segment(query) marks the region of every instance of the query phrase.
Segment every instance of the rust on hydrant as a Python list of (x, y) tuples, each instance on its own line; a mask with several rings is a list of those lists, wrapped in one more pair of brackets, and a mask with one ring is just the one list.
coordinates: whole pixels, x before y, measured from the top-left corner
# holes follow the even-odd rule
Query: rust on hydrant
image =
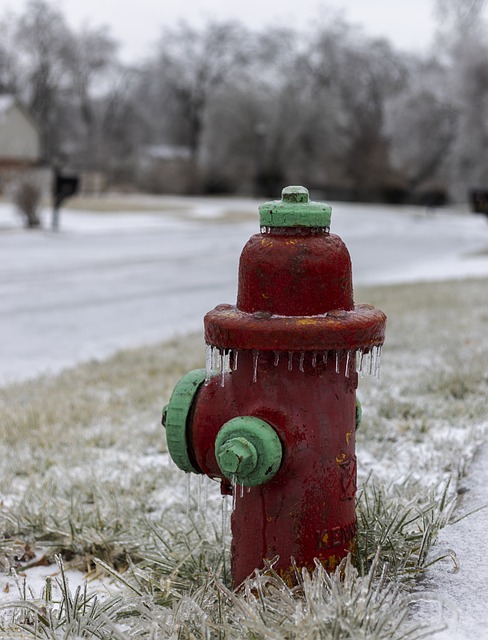
[(237, 305), (221, 304), (204, 316), (207, 369), (192, 371), (179, 381), (164, 414), (170, 455), (181, 469), (221, 480), (223, 493), (233, 492), (235, 507), (231, 517), (232, 533), (231, 563), (234, 586), (278, 556), (274, 569), (291, 583), (297, 566), (313, 570), (316, 558), (331, 572), (348, 553), (354, 550), (356, 531), (355, 499), (356, 489), (355, 431), (361, 411), (356, 399), (358, 372), (377, 374), (387, 316), (370, 305), (354, 305), (350, 257), (342, 240), (329, 232), (331, 211), (327, 204), (309, 201), (308, 192), (304, 187), (286, 187), (281, 200), (263, 204), (260, 208), (261, 232), (249, 238), (240, 257)]

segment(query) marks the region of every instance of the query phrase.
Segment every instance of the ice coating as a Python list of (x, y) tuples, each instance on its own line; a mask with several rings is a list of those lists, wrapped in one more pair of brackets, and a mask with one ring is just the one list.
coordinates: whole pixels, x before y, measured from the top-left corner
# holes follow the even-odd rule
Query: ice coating
[[(294, 364), (298, 363), (299, 371), (303, 373), (308, 366), (315, 370), (319, 365), (325, 367), (331, 359), (334, 363), (334, 370), (336, 374), (349, 378), (352, 362), (355, 362), (354, 370), (362, 377), (366, 375), (379, 379), (381, 365), (382, 345), (375, 345), (371, 347), (337, 351), (333, 350), (320, 352), (314, 351), (276, 351), (270, 352), (256, 349), (252, 351), (253, 363), (253, 371), (252, 380), (255, 384), (258, 378), (260, 362), (265, 358), (269, 358), (271, 353), (271, 365), (277, 368), (284, 357), (286, 364), (286, 371), (293, 371)], [(206, 348), (206, 384), (214, 375), (220, 375), (220, 383), (223, 388), (227, 376), (238, 370), (238, 360), (239, 350), (223, 349), (207, 343)]]

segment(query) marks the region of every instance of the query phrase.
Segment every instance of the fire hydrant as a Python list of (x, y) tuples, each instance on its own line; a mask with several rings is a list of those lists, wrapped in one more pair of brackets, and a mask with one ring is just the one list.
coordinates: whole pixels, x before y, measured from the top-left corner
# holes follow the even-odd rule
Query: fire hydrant
[(355, 399), (359, 373), (377, 373), (387, 317), (369, 304), (354, 305), (350, 256), (342, 240), (329, 232), (331, 208), (323, 203), (309, 201), (308, 189), (293, 186), (283, 189), (281, 201), (266, 202), (259, 208), (261, 233), (251, 236), (240, 256), (237, 305), (221, 304), (204, 316), (207, 351), (207, 368), (187, 373), (176, 386), (163, 417), (170, 456), (182, 470), (221, 480), (223, 493), (233, 493), (231, 568), (235, 587), (255, 570), (274, 560), (274, 568), (289, 584), (294, 581), (295, 567), (313, 569), (316, 558), (331, 572), (345, 555), (354, 551), (356, 531), (355, 499), (356, 487), (355, 431), (361, 408)]

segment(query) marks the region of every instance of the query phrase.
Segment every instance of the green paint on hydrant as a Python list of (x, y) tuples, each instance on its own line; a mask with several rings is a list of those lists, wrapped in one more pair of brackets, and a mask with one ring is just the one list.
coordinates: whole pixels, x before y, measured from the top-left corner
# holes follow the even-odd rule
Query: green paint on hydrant
[(309, 200), (309, 192), (305, 187), (299, 186), (290, 186), (282, 189), (282, 196), (281, 200), (266, 202), (259, 207), (260, 219), (260, 225), (263, 227), (306, 227), (329, 228), (331, 219), (331, 207), (321, 202), (314, 202)]
[(263, 420), (250, 416), (241, 416), (232, 419), (225, 423), (218, 433), (215, 445), (215, 454), (220, 469), (225, 477), (239, 485), (250, 486), (257, 486), (270, 480), (276, 473), (280, 467), (282, 456), (282, 446), (278, 436), (273, 428)]

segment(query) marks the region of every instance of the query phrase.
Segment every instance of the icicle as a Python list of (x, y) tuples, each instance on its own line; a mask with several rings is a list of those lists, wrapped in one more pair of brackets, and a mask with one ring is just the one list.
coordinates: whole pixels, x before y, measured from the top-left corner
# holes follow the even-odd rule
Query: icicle
[(340, 366), (339, 368), (340, 362), (341, 353), (340, 351), (336, 351), (335, 354), (335, 371), (337, 375), (339, 372)]
[(373, 347), (373, 358), (372, 373), (375, 378), (379, 379), (380, 375), (381, 354), (382, 350), (382, 345), (377, 346)]
[(280, 353), (279, 351), (275, 351), (274, 354), (274, 365), (275, 367), (279, 365), (280, 357)]
[(288, 353), (288, 371), (292, 371), (293, 365), (293, 353), (294, 352), (290, 351)]
[(198, 476), (197, 481), (197, 490), (196, 494), (197, 506), (197, 513), (200, 514), (201, 498), (201, 478), (202, 477)]
[(229, 510), (229, 501), (227, 495), (222, 495), (222, 511), (221, 515), (222, 519), (222, 539), (224, 542), (226, 538), (226, 534), (228, 530)]
[(362, 348), (358, 348), (358, 357), (356, 362), (357, 372), (360, 373), (361, 377), (363, 377), (363, 373), (362, 369), (363, 365), (363, 356), (364, 354)]
[(200, 517), (205, 521), (207, 516), (208, 494), (208, 486), (209, 478), (205, 475), (198, 475), (197, 494), (197, 512)]
[(259, 351), (257, 350), (253, 350), (253, 383), (257, 382), (258, 365), (259, 359)]
[(349, 349), (347, 352), (345, 368), (345, 377), (348, 378), (349, 378), (349, 368), (350, 362), (351, 352)]
[(205, 382), (208, 382), (212, 374), (212, 361), (213, 357), (212, 352), (213, 347), (207, 343), (205, 351), (206, 372), (205, 377)]
[(204, 485), (203, 498), (204, 502), (203, 509), (203, 515), (205, 521), (207, 519), (207, 515), (209, 492), (209, 486), (211, 481), (209, 477), (205, 475), (203, 476), (204, 480)]
[(221, 349), (223, 350), (219, 350), (219, 366), (221, 378), (221, 386), (224, 387), (225, 383), (225, 375), (231, 372), (231, 350)]
[(299, 368), (300, 372), (304, 372), (304, 366), (305, 352), (302, 351), (300, 354), (299, 364)]
[(225, 387), (225, 372), (226, 374), (225, 367), (225, 358), (226, 358), (225, 354), (225, 350), (220, 350), (220, 365), (221, 383), (221, 387)]
[(313, 352), (312, 355), (311, 363), (313, 368), (315, 368), (317, 363), (317, 352)]
[(244, 494), (244, 486), (242, 483), (240, 486), (240, 498), (243, 498)]
[(369, 351), (365, 350), (364, 350), (362, 354), (362, 358), (361, 377), (364, 377), (367, 373), (368, 367), (368, 363)]
[(373, 371), (374, 357), (373, 358), (374, 352), (374, 347), (370, 349), (369, 365), (369, 369), (368, 371), (369, 375), (372, 375)]
[(188, 517), (190, 512), (191, 490), (192, 473), (186, 473), (185, 476), (186, 476), (185, 481), (186, 479), (186, 516)]
[(234, 475), (231, 480), (232, 490), (232, 511), (234, 511), (236, 507), (237, 495), (237, 488), (236, 483)]
[(233, 360), (232, 361), (232, 370), (235, 371), (237, 370), (238, 366), (238, 353), (240, 353), (236, 350), (233, 350), (232, 353)]
[(216, 360), (217, 348), (214, 346), (212, 346), (211, 351), (211, 371), (214, 372), (216, 371), (217, 365)]
[(372, 362), (372, 352), (371, 348), (368, 348), (364, 355), (363, 371), (365, 375), (369, 375), (371, 374)]
[(322, 360), (325, 367), (327, 365), (328, 357), (328, 351), (324, 351), (322, 354)]

